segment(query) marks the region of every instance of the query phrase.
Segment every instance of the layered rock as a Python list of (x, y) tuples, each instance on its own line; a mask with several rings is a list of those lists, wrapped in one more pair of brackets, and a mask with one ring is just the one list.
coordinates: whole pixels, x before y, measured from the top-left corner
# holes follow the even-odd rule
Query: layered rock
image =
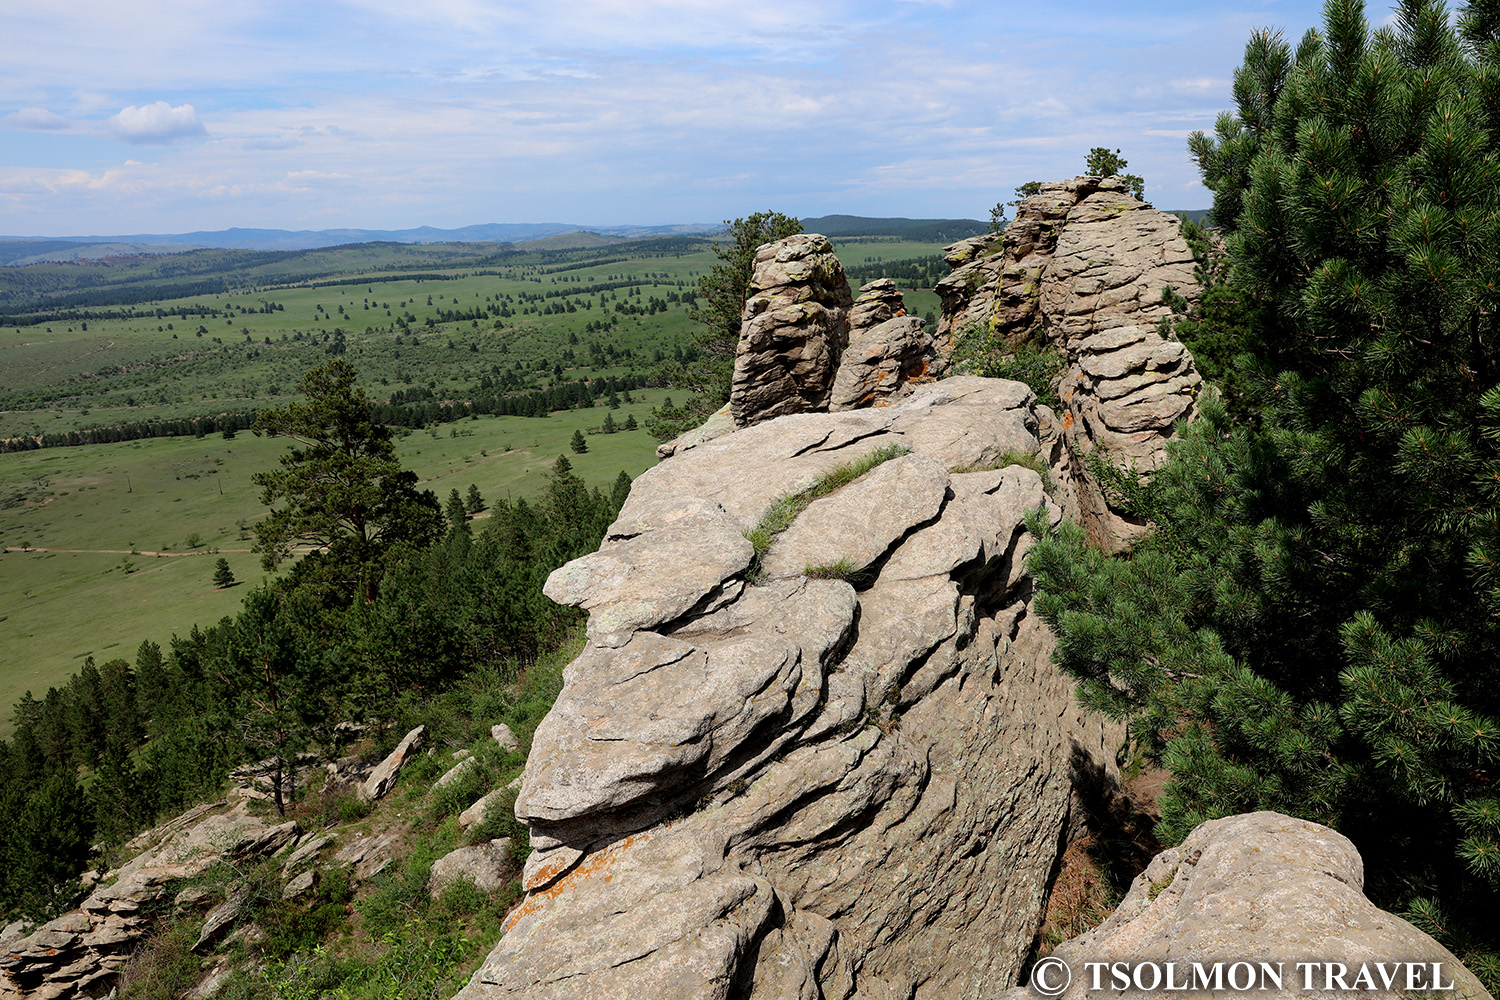
[[(1050, 665), (1051, 636), (1028, 609), (1026, 515), (1059, 518), (1036, 473), (1018, 466), (996, 467), (1005, 451), (1033, 454), (1040, 446), (1032, 392), (1018, 383), (958, 378), (917, 388), (909, 399), (888, 408), (785, 416), (700, 445), (641, 475), (599, 551), (554, 573), (547, 592), (591, 610), (588, 647), (565, 671), (563, 692), (536, 733), (515, 812), (531, 829), (525, 900), (461, 997), (480, 998), (970, 997), (1012, 984), (1034, 936), (1081, 772), (1108, 779), (1119, 734), (1077, 709), (1067, 680)], [(877, 463), (861, 479), (812, 502), (759, 554), (745, 539), (772, 505), (862, 458)]]
[[(1255, 982), (1254, 996), (1273, 998), (1323, 998), (1350, 990), (1330, 992), (1326, 963), (1341, 963), (1340, 975), (1358, 996), (1394, 998), (1413, 994), (1398, 963), (1421, 963), (1425, 987), (1433, 988), (1432, 967), (1437, 965), (1445, 995), (1466, 1000), (1488, 1000), (1489, 996), (1474, 975), (1436, 941), (1401, 918), (1378, 908), (1363, 895), (1363, 862), (1350, 840), (1325, 826), (1271, 812), (1257, 812), (1203, 823), (1178, 847), (1163, 852), (1136, 878), (1116, 911), (1101, 926), (1059, 946), (1053, 954), (1071, 970), (1071, 982), (1061, 1000), (1083, 1000), (1093, 985), (1088, 963), (1175, 963), (1182, 983), (1196, 961), (1211, 970), (1214, 963), (1251, 962), (1254, 970), (1237, 969), (1238, 982)], [(1259, 976), (1261, 961), (1280, 971), (1281, 985)], [(1016, 987), (1005, 1000), (1033, 1000), (1033, 992)], [(1133, 997), (1173, 996), (1164, 989), (1132, 991)], [(1369, 967), (1370, 983), (1353, 986), (1361, 966)], [(1395, 976), (1383, 982), (1382, 964)], [(1063, 982), (1059, 969), (1049, 982)], [(1313, 969), (1299, 968), (1299, 963), (1316, 963)]]
[(862, 285), (851, 309), (849, 319), (851, 338), (891, 319), (907, 315), (904, 300), (894, 280), (887, 278), (880, 278)]
[(1002, 238), (983, 236), (952, 245), (947, 258), (954, 270), (937, 285), (944, 304), (939, 336), (950, 336), (970, 327), (1013, 343), (1028, 340), (1053, 345), (1068, 362), (1058, 390), (1065, 408), (1058, 416), (1060, 437), (1067, 450), (1066, 467), (1053, 470), (1067, 496), (1068, 513), (1080, 519), (1097, 541), (1117, 550), (1139, 535), (1145, 527), (1110, 509), (1097, 485), (1087, 476), (1087, 457), (1096, 454), (1114, 464), (1149, 472), (1159, 466), (1175, 422), (1193, 417), (1201, 381), (1186, 350), (1157, 333), (1157, 322), (1171, 313), (1161, 294), (1168, 286), (1190, 300), (1197, 292), (1193, 260), (1176, 217), (1150, 208), (1132, 197), (1121, 178), (1080, 177), (1048, 184), (1022, 202)]
[(892, 279), (878, 279), (863, 286), (851, 312), (849, 345), (844, 352), (835, 376), (828, 407), (832, 411), (884, 406), (916, 385), (932, 381), (945, 369), (946, 359), (921, 319), (908, 315), (901, 295)]
[[(152, 928), (150, 911), (164, 899), (177, 881), (199, 875), (221, 859), (240, 860), (271, 855), (293, 841), (301, 832), (295, 822), (276, 823), (247, 812), (243, 802), (197, 807), (131, 842), (144, 851), (116, 871), (110, 872), (79, 908), (46, 923), (24, 938), (9, 942), (0, 956), (0, 995), (24, 996), (36, 1000), (65, 1000), (103, 994), (136, 945)], [(212, 937), (232, 920), (233, 913), (203, 933)]]
[(848, 341), (851, 294), (842, 266), (827, 238), (816, 234), (799, 234), (759, 247), (744, 312), (729, 404), (735, 427), (747, 427), (781, 415), (825, 410), (840, 356)]

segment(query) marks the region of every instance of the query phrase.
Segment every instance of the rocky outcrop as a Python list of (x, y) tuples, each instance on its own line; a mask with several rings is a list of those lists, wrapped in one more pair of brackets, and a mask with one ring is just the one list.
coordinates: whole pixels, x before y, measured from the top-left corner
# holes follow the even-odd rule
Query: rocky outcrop
[(358, 788), (358, 795), (367, 801), (374, 801), (384, 797), (395, 785), (401, 770), (422, 746), (426, 735), (426, 725), (420, 725), (407, 734), (394, 750), (375, 768)]
[(1161, 293), (1168, 286), (1190, 300), (1197, 291), (1192, 254), (1180, 234), (1180, 220), (1137, 201), (1120, 178), (1081, 177), (1042, 185), (1039, 193), (1024, 200), (1002, 237), (980, 236), (948, 247), (948, 262), (955, 270), (937, 285), (944, 307), (938, 335), (949, 336), (971, 327), (1012, 343), (1028, 340), (1053, 345), (1068, 362), (1058, 389), (1065, 408), (1058, 416), (1068, 467), (1055, 470), (1070, 515), (1079, 518), (1097, 541), (1118, 550), (1145, 529), (1112, 509), (1087, 474), (1087, 457), (1096, 454), (1114, 464), (1149, 472), (1159, 465), (1176, 421), (1192, 418), (1201, 381), (1186, 350), (1157, 333), (1156, 323), (1171, 312)]
[(974, 326), (985, 328), (991, 318), (998, 281), (1004, 261), (1002, 235), (997, 233), (987, 233), (960, 241), (945, 248), (945, 261), (951, 272), (934, 286), (941, 303), (941, 312), (936, 333), (939, 339), (948, 342), (967, 327)]
[[(1273, 998), (1332, 996), (1326, 963), (1342, 963), (1343, 995), (1391, 998), (1411, 994), (1404, 971), (1395, 970), (1396, 963), (1424, 963), (1423, 982), (1430, 990), (1433, 963), (1438, 965), (1446, 997), (1489, 1000), (1481, 984), (1450, 952), (1408, 922), (1373, 905), (1362, 893), (1364, 865), (1352, 842), (1325, 826), (1271, 812), (1257, 812), (1203, 823), (1178, 847), (1163, 852), (1136, 878), (1116, 911), (1099, 927), (1059, 946), (1053, 955), (1067, 965), (1072, 980), (1062, 1000), (1080, 1000), (1091, 993), (1092, 975), (1086, 963), (1175, 963), (1182, 983), (1196, 961), (1211, 971), (1214, 962), (1249, 961), (1255, 968), (1236, 970), (1241, 982), (1260, 976), (1259, 962), (1280, 970), (1281, 984), (1257, 978), (1254, 996)], [(1005, 1000), (1035, 1000), (1031, 991), (1016, 987)], [(1134, 997), (1168, 997), (1166, 989), (1131, 991)], [(1368, 967), (1371, 982), (1354, 986), (1360, 967)], [(1395, 974), (1393, 982), (1383, 982), (1381, 964)], [(1048, 981), (1061, 984), (1063, 973), (1059, 968)], [(1298, 963), (1316, 963), (1313, 968), (1299, 968)], [(1107, 974), (1103, 986), (1113, 994)]]
[(482, 891), (488, 892), (504, 886), (508, 872), (513, 871), (509, 850), (510, 841), (507, 837), (472, 846), (458, 848), (433, 863), (429, 880), (429, 893), (434, 900), (452, 885), (461, 882), (469, 882)]
[(907, 314), (901, 294), (892, 279), (878, 279), (863, 286), (851, 312), (849, 345), (844, 352), (835, 376), (828, 407), (833, 412), (886, 405), (903, 390), (935, 379), (944, 369), (945, 363), (930, 332), (926, 331), (922, 320)]
[[(563, 692), (536, 732), (515, 812), (532, 830), (523, 904), (511, 915), (505, 936), (460, 995), (465, 1000), (580, 998), (972, 997), (1012, 984), (1033, 938), (1080, 780), (1110, 781), (1118, 733), (1078, 710), (1068, 681), (1050, 665), (1051, 636), (1028, 608), (1026, 516), (1061, 517), (1032, 470), (998, 466), (1005, 451), (1034, 454), (1040, 446), (1032, 392), (1018, 383), (958, 377), (916, 389), (909, 399), (883, 409), (785, 416), (697, 446), (641, 475), (599, 551), (554, 573), (547, 591), (591, 610), (588, 646), (565, 671)], [(853, 483), (813, 501), (759, 552), (746, 539), (770, 507), (862, 459), (874, 467)]]
[(798, 234), (760, 247), (756, 254), (749, 295), (744, 308), (730, 400), (734, 426), (744, 428), (785, 414), (825, 410), (837, 365), (849, 338), (848, 314), (853, 301), (842, 266), (827, 238), (816, 234)]
[(849, 314), (849, 325), (851, 338), (862, 332), (895, 318), (907, 315), (904, 300), (894, 280), (887, 278), (880, 278), (862, 285)]
[[(63, 1000), (104, 994), (134, 948), (152, 928), (151, 911), (165, 899), (177, 881), (201, 874), (222, 859), (240, 860), (271, 855), (293, 841), (301, 832), (295, 822), (277, 823), (247, 811), (243, 802), (198, 807), (131, 841), (141, 853), (116, 871), (109, 872), (79, 908), (48, 922), (25, 937), (8, 943), (0, 957), (0, 996), (24, 996), (31, 1000)], [(232, 913), (204, 934), (215, 937), (234, 919)]]

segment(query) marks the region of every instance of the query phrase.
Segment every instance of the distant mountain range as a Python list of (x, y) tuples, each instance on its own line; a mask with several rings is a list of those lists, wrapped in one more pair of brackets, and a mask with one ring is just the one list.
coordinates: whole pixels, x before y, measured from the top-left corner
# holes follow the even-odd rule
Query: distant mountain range
[[(369, 242), (425, 243), (526, 243), (544, 250), (608, 245), (613, 242), (672, 236), (710, 236), (723, 230), (722, 224), (687, 224), (644, 226), (585, 226), (556, 223), (484, 224), (446, 230), (428, 226), (397, 230), (340, 229), (299, 231), (240, 228), (172, 234), (144, 234), (55, 237), (0, 236), (0, 266), (21, 266), (40, 262), (96, 259), (109, 256), (172, 253), (208, 248), (263, 250), (301, 250)], [(802, 219), (805, 230), (833, 237), (887, 236), (925, 242), (958, 240), (987, 231), (987, 223), (969, 219), (912, 219), (899, 217), (877, 218), (841, 214)]]

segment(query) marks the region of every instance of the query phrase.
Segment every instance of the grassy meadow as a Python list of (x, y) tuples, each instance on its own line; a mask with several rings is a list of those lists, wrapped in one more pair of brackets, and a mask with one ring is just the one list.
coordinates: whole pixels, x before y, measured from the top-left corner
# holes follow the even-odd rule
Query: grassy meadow
[[(645, 376), (691, 341), (691, 293), (715, 260), (705, 240), (689, 249), (619, 258), (609, 248), (535, 253), (501, 263), (432, 248), (344, 248), (296, 257), (297, 267), (328, 273), (250, 275), (260, 283), (239, 290), (169, 298), (169, 280), (150, 287), (163, 297), (142, 300), (138, 282), (119, 280), (121, 304), (108, 304), (109, 288), (40, 322), (10, 324), (0, 314), (0, 438), (276, 406), (292, 401), (301, 372), (322, 362), (339, 333), (369, 395), (383, 401), (397, 391), (425, 390), (436, 400), (466, 399), (486, 376), (523, 392), (583, 378)], [(250, 476), (273, 467), (287, 442), (241, 432), (235, 436), (157, 438), (0, 454), (0, 707), (0, 736), (9, 731), (9, 707), (28, 689), (38, 696), (76, 670), (86, 657), (133, 659), (141, 640), (160, 642), (237, 611), (244, 592), (266, 578), (251, 547), (250, 525), (265, 513)], [(558, 455), (565, 453), (586, 482), (606, 489), (621, 470), (634, 477), (655, 463), (655, 441), (645, 431), (596, 433), (608, 412), (620, 426), (632, 415), (640, 425), (671, 388), (633, 390), (621, 405), (557, 411), (546, 417), (482, 416), (398, 433), (397, 454), (440, 499), (475, 484), (486, 500), (536, 495)], [(939, 245), (877, 238), (836, 243), (845, 265), (863, 268), (933, 256)], [(0, 270), (0, 307), (24, 299), (27, 286), (117, 266), (103, 262)], [(938, 310), (934, 292), (907, 291), (908, 309), (917, 315)], [(215, 561), (227, 558), (238, 584), (217, 590), (211, 582)], [(587, 434), (588, 452), (577, 456), (568, 447), (575, 429)], [(97, 318), (102, 311), (152, 311), (151, 316)], [(422, 268), (421, 276), (404, 275), (396, 266)], [(478, 309), (484, 318), (451, 318)]]

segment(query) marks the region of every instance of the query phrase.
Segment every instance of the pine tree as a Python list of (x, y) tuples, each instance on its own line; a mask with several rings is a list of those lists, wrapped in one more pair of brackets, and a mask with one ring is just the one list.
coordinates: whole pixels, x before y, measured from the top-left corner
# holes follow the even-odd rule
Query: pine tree
[(624, 431), (633, 431), (638, 429), (639, 425), (634, 415), (628, 415), (623, 427)]
[(616, 433), (619, 429), (613, 418), (612, 414), (607, 413), (601, 429), (603, 433), (608, 434)]
[(445, 511), (451, 530), (468, 530), (467, 517), (467, 509), (457, 489), (453, 487), (445, 505)]
[(254, 433), (289, 436), (298, 444), (281, 457), (281, 469), (255, 474), (251, 480), (262, 489), (262, 502), (274, 509), (255, 525), (256, 545), (267, 571), (292, 555), (294, 543), (313, 544), (321, 552), (315, 565), (301, 572), (318, 576), (346, 600), (358, 594), (373, 600), (388, 555), (397, 547), (426, 544), (441, 532), (441, 510), (430, 492), (417, 492), (415, 474), (401, 469), (388, 428), (375, 421), (373, 404), (354, 382), (357, 372), (348, 362), (336, 358), (306, 372), (297, 386), (306, 400), (256, 415)]
[(216, 561), (215, 569), (212, 582), (216, 588), (222, 589), (234, 585), (235, 577), (226, 557), (221, 557)]
[(475, 514), (482, 512), (486, 509), (486, 504), (476, 484), (471, 483), (466, 494), (465, 501), (465, 508), (468, 513)]
[(575, 430), (570, 443), (571, 450), (576, 454), (585, 454), (588, 450), (588, 445), (581, 430)]
[(1492, 987), (1500, 982), (1500, 795), (1500, 394), (1500, 17), (1492, 3), (1470, 5), (1453, 26), (1440, 2), (1408, 0), (1391, 27), (1371, 33), (1359, 3), (1333, 0), (1323, 33), (1309, 32), (1294, 49), (1274, 33), (1256, 32), (1234, 77), (1235, 112), (1221, 115), (1213, 138), (1197, 133), (1189, 143), (1214, 194), (1213, 220), (1227, 235), (1229, 276), (1248, 308), (1236, 383), (1248, 418), (1239, 422), (1211, 398), (1149, 487), (1121, 494), (1160, 529), (1125, 562), (1092, 556), (1073, 530), (1054, 534), (1035, 551), (1039, 612), (1059, 630), (1059, 656), (1091, 702), (1130, 717), (1143, 749), (1175, 775), (1162, 804), (1166, 834), (1179, 837), (1203, 818), (1268, 807), (1333, 824), (1354, 839), (1365, 857), (1371, 897), (1444, 937)]

